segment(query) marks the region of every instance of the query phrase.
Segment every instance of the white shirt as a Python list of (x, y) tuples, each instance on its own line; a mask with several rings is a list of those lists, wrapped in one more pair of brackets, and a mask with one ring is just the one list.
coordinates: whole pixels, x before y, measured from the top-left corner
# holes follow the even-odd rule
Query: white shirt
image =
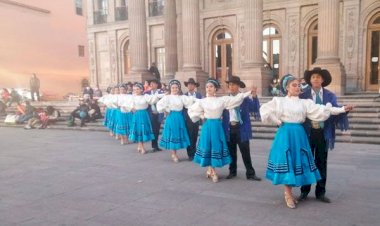
[(211, 119), (220, 119), (222, 115), (224, 109), (229, 109), (227, 110), (233, 109), (241, 105), (245, 97), (250, 96), (251, 91), (244, 93), (240, 93), (235, 96), (212, 97), (207, 97), (203, 99), (198, 99), (194, 104), (190, 106), (188, 110), (188, 114), (192, 121), (195, 122), (202, 118)]
[[(311, 88), (311, 93), (314, 103), (316, 103), (316, 92), (312, 89)], [(322, 87), (319, 91), (319, 96), (323, 104), (323, 91)]]
[(180, 95), (165, 95), (162, 99), (158, 101), (157, 106), (157, 111), (160, 113), (174, 111), (181, 111), (184, 107), (188, 108), (190, 106), (195, 102), (196, 98), (192, 96)]
[(324, 121), (328, 119), (330, 115), (337, 115), (341, 113), (345, 112), (344, 107), (332, 107), (330, 103), (326, 105), (315, 104), (312, 100), (308, 99), (301, 99), (298, 97), (275, 97), (270, 101), (264, 104), (260, 107), (260, 111), (262, 122), (266, 122), (273, 123), (279, 125), (283, 122), (298, 123), (303, 123), (307, 117), (308, 119), (315, 121)]

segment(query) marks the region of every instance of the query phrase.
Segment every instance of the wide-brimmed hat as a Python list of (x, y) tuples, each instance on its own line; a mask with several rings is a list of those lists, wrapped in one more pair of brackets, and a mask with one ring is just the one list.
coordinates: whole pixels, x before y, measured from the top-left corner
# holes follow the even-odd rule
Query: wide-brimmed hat
[(228, 83), (227, 84), (231, 83), (239, 85), (240, 88), (244, 88), (246, 87), (245, 83), (240, 80), (240, 77), (236, 76), (231, 76), (229, 80), (224, 82)]
[(327, 86), (331, 83), (332, 79), (331, 74), (326, 70), (319, 67), (316, 67), (311, 70), (307, 70), (304, 72), (304, 76), (305, 82), (311, 86), (311, 84), (310, 80), (312, 75), (315, 74), (320, 74), (323, 79), (322, 87), (326, 87)]
[(189, 84), (193, 84), (197, 87), (199, 87), (199, 83), (195, 82), (195, 80), (193, 78), (189, 78), (187, 82), (185, 80), (184, 84), (186, 88), (188, 85)]

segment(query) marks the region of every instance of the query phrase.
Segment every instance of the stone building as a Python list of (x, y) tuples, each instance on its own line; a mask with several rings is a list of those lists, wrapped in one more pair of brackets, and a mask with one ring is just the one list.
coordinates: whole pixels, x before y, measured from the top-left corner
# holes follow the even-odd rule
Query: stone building
[(70, 92), (81, 93), (81, 80), (89, 77), (87, 49), (86, 18), (87, 13), (84, 0), (63, 0), (59, 1), (45, 0), (0, 0), (0, 13), (1, 17), (0, 22), (1, 35), (0, 42), (0, 88), (29, 88), (29, 80), (33, 73), (36, 73), (41, 82), (41, 90), (45, 98), (56, 98), (60, 99), (66, 94)]
[(157, 63), (163, 81), (175, 78), (182, 80), (193, 77), (202, 83), (209, 75), (223, 81), (233, 74), (239, 75), (248, 85), (257, 85), (261, 94), (265, 94), (271, 81), (276, 82), (282, 76), (289, 73), (302, 78), (304, 70), (318, 66), (328, 69), (334, 78), (329, 88), (340, 94), (351, 92), (377, 92), (379, 87), (380, 17), (380, 1), (376, 0), (163, 0), (88, 0), (88, 33), (91, 83), (102, 87), (128, 81), (140, 81), (152, 78), (147, 69), (153, 61)]

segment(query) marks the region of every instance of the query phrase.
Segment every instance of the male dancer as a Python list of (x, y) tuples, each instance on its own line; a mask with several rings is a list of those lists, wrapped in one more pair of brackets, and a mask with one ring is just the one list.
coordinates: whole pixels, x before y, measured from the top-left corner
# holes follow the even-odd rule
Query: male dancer
[[(151, 141), (152, 149), (153, 153), (154, 152), (160, 151), (163, 150), (158, 147), (158, 138), (160, 130), (161, 124), (164, 118), (164, 114), (162, 113), (158, 113), (155, 103), (154, 105), (150, 105), (148, 109), (150, 116), (152, 127), (153, 132), (155, 137), (155, 139)], [(164, 93), (160, 88), (160, 82), (156, 79), (154, 79), (149, 81), (149, 85), (151, 89), (145, 93), (151, 95)]]
[[(259, 117), (259, 110), (260, 104), (256, 94), (253, 94), (253, 98), (246, 97), (243, 102), (240, 106), (234, 109), (228, 110), (224, 110), (223, 115), (223, 126), (227, 139), (229, 150), (232, 158), (232, 162), (229, 167), (229, 174), (226, 179), (231, 179), (237, 176), (237, 145), (239, 147), (243, 160), (246, 170), (246, 176), (247, 180), (259, 181), (262, 179), (257, 176), (253, 167), (250, 154), (250, 147), (249, 140), (252, 139), (252, 133), (251, 126), (250, 113), (254, 113), (257, 120)], [(228, 84), (229, 91), (232, 96), (239, 94), (239, 88), (244, 88), (247, 86), (240, 79), (238, 76), (231, 76), (230, 80), (225, 82)]]
[[(327, 168), (327, 164), (328, 150), (334, 149), (335, 137), (335, 124), (339, 123), (341, 130), (347, 130), (348, 128), (347, 112), (334, 116), (330, 116), (325, 122), (316, 122), (308, 120), (304, 123), (305, 128), (309, 137), (311, 149), (315, 157), (315, 163), (320, 173), (322, 179), (317, 182), (315, 193), (316, 199), (326, 203), (332, 202), (329, 198), (325, 196), (326, 190)], [(332, 80), (330, 73), (326, 70), (317, 67), (309, 71), (307, 69), (304, 74), (305, 82), (311, 87), (300, 94), (300, 98), (305, 99), (311, 99), (316, 103), (326, 105), (327, 103), (331, 103), (333, 107), (338, 107), (336, 95), (330, 91), (324, 88), (330, 84)], [(302, 201), (306, 199), (311, 189), (311, 185), (301, 186), (301, 194), (298, 200)], [(349, 111), (354, 108), (350, 105), (345, 108)]]
[[(184, 109), (184, 114), (187, 128), (190, 140), (190, 145), (187, 149), (187, 153), (188, 155), (189, 161), (192, 161), (194, 157), (196, 150), (196, 144), (198, 136), (199, 126), (199, 121), (198, 121), (194, 123), (189, 117), (187, 113), (187, 109), (185, 107)], [(200, 93), (196, 91), (196, 87), (199, 87), (199, 83), (195, 82), (194, 78), (189, 78), (187, 82), (185, 80), (184, 85), (188, 88), (188, 92), (187, 92), (183, 95), (192, 96), (198, 99), (201, 99), (202, 97), (201, 93)]]

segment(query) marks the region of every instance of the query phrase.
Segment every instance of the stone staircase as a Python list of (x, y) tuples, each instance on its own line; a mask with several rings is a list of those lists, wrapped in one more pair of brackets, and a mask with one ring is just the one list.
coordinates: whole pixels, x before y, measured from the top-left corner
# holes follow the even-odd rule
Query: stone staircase
[[(378, 94), (353, 94), (339, 97), (338, 96), (339, 104), (353, 104), (356, 108), (349, 114), (350, 130), (343, 132), (339, 130), (336, 131), (337, 139), (336, 137), (337, 142), (353, 143), (380, 144), (380, 99)], [(54, 101), (50, 102), (35, 102), (31, 104), (36, 107), (45, 107), (50, 104), (60, 110), (62, 116), (62, 120), (57, 122), (54, 124), (49, 126), (49, 129), (64, 130), (98, 131), (107, 131), (102, 125), (102, 121), (87, 123), (87, 127), (81, 127), (77, 126), (73, 127), (68, 127), (65, 119), (67, 119), (70, 113), (77, 105), (77, 101)], [(253, 135), (255, 139), (273, 139), (277, 128), (275, 125), (267, 124), (252, 120), (252, 125)], [(23, 128), (24, 125), (10, 125), (4, 123), (5, 116), (0, 116), (0, 127), (14, 127)], [(270, 97), (263, 97), (259, 100), (264, 103), (272, 99)], [(7, 108), (7, 112), (11, 113), (15, 111), (15, 107)]]

